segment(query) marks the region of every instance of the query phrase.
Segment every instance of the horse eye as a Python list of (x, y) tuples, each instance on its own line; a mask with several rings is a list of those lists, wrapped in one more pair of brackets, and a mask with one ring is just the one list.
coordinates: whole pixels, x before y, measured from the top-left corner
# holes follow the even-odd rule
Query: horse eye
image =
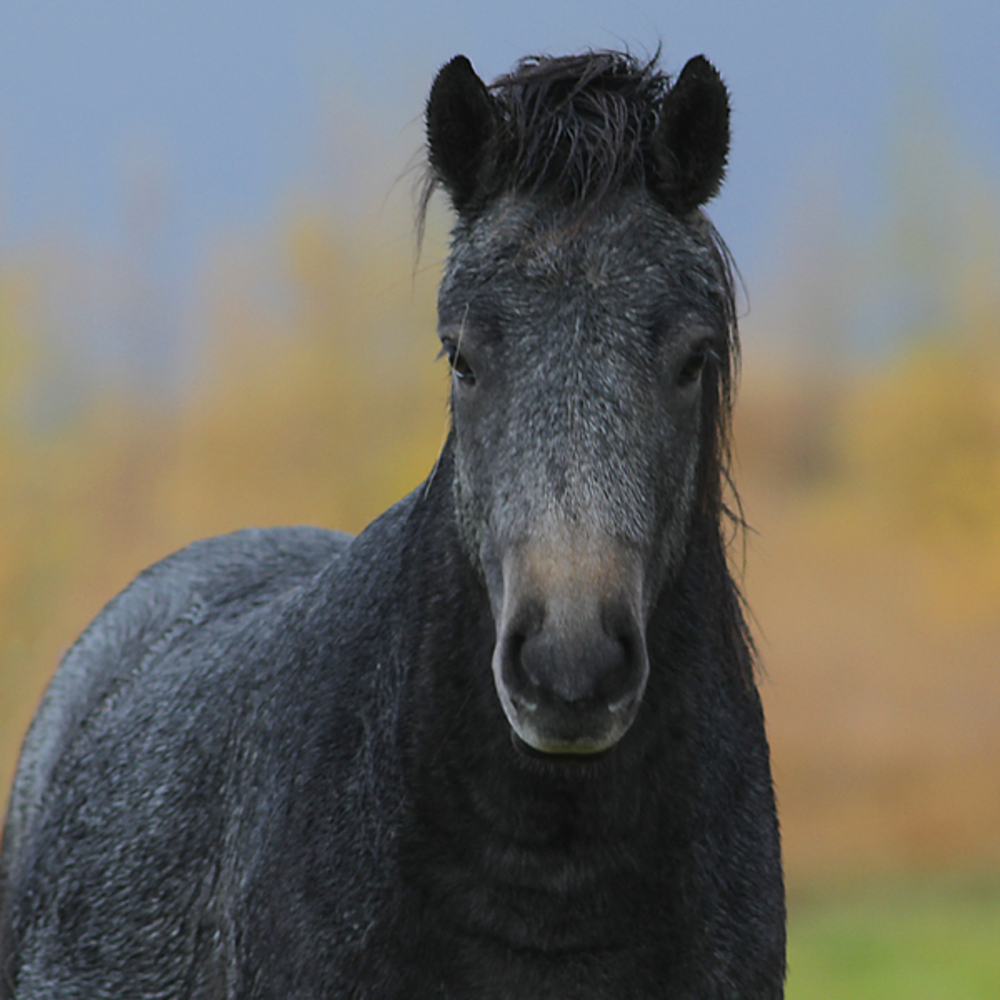
[(475, 374), (462, 354), (456, 353), (451, 360), (452, 368), (457, 377), (470, 385), (475, 384)]
[(475, 385), (475, 374), (463, 355), (459, 351), (457, 345), (450, 341), (446, 341), (443, 346), (442, 352), (447, 355), (450, 365), (455, 376), (467, 385)]
[(677, 376), (677, 385), (684, 386), (693, 383), (701, 374), (708, 360), (708, 349), (704, 347), (699, 347), (690, 354), (680, 369)]

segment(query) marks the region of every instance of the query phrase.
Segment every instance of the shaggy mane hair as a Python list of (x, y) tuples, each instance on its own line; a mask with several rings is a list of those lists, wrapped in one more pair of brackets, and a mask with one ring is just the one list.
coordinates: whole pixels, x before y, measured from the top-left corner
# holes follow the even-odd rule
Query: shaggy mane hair
[(646, 152), (657, 123), (657, 110), (670, 85), (669, 76), (656, 68), (658, 53), (644, 63), (627, 53), (601, 51), (563, 57), (525, 57), (512, 72), (496, 79), (490, 88), (501, 117), (488, 163), (491, 168), (487, 198), (494, 197), (504, 189), (533, 194), (552, 192), (561, 202), (579, 205), (600, 203), (607, 194), (627, 185), (645, 182), (649, 162)]
[[(489, 87), (497, 122), (482, 159), (479, 202), (487, 204), (506, 192), (548, 196), (566, 207), (594, 206), (619, 188), (654, 179), (655, 164), (648, 148), (658, 120), (659, 105), (670, 87), (670, 76), (656, 68), (660, 51), (644, 62), (626, 52), (594, 51), (564, 57), (530, 56), (520, 59), (513, 71), (497, 78)], [(442, 180), (430, 168), (425, 176), (419, 203), (418, 223), (422, 221), (429, 199)]]

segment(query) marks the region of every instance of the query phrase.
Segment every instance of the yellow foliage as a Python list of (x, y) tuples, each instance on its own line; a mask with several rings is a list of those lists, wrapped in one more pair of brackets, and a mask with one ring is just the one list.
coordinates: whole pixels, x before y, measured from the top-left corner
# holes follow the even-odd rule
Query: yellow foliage
[(305, 522), (356, 530), (427, 475), (443, 437), (446, 421), (444, 368), (433, 363), (437, 353), (430, 283), (413, 292), (408, 257), (377, 256), (353, 246), (348, 250), (335, 233), (311, 219), (296, 223), (289, 238), (292, 287), (298, 306), (289, 328), (251, 339), (240, 335), (241, 322), (231, 315), (222, 329), (214, 379), (184, 414), (176, 439), (178, 473), (172, 479), (167, 503), (176, 522), (222, 532), (242, 525)]
[(1000, 534), (1000, 357), (950, 344), (943, 339), (922, 346), (885, 373), (873, 378), (851, 399), (846, 409), (843, 448), (849, 471), (874, 492), (903, 529), (935, 541), (972, 541), (979, 546)]
[(891, 540), (916, 553), (927, 612), (937, 617), (991, 619), (1000, 616), (1000, 351), (986, 338), (941, 337), (925, 342), (845, 396), (841, 414), (839, 448), (842, 477), (835, 487), (841, 507), (854, 511), (853, 526), (871, 545)]

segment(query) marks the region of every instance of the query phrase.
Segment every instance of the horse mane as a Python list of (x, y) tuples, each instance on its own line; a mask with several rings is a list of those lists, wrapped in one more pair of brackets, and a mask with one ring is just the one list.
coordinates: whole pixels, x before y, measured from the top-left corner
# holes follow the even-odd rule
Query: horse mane
[[(489, 86), (496, 122), (482, 160), (478, 203), (487, 204), (506, 192), (542, 195), (566, 208), (579, 210), (596, 205), (622, 186), (642, 183), (655, 167), (649, 148), (658, 118), (659, 105), (670, 87), (670, 76), (658, 69), (659, 50), (645, 62), (626, 52), (601, 51), (558, 57), (539, 55), (523, 57), (511, 72), (498, 77)], [(430, 197), (441, 182), (432, 169), (426, 172), (419, 201), (418, 226), (420, 230)]]

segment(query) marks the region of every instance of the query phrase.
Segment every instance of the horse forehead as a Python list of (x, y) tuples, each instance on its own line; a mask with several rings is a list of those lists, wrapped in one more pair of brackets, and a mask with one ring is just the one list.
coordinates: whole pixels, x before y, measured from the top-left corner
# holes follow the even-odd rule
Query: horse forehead
[(467, 317), (498, 312), (505, 324), (519, 330), (523, 338), (535, 330), (549, 339), (557, 327), (562, 333), (561, 347), (568, 347), (567, 338), (575, 342), (581, 335), (588, 341), (597, 331), (608, 337), (622, 321), (629, 330), (643, 325), (659, 303), (671, 298), (678, 277), (668, 262), (636, 253), (626, 240), (619, 241), (575, 240), (571, 245), (546, 242), (522, 245), (516, 259), (500, 265), (486, 276), (456, 272), (442, 289), (442, 320), (446, 315), (462, 325)]
[(640, 194), (624, 195), (608, 206), (569, 214), (541, 210), (535, 205), (513, 198), (502, 199), (473, 225), (463, 229), (454, 241), (444, 284), (446, 289), (485, 282), (525, 283), (549, 290), (558, 284), (598, 290), (626, 286), (653, 286), (669, 282), (678, 270), (695, 264), (703, 248), (695, 235)]
[(594, 227), (583, 233), (565, 238), (557, 234), (551, 234), (525, 254), (519, 271), (524, 280), (547, 290), (554, 285), (565, 285), (592, 293), (591, 298), (607, 299), (620, 289), (633, 287), (641, 282), (649, 287), (660, 286), (669, 280), (670, 274), (658, 247), (640, 246), (634, 237), (638, 234), (610, 228)]

